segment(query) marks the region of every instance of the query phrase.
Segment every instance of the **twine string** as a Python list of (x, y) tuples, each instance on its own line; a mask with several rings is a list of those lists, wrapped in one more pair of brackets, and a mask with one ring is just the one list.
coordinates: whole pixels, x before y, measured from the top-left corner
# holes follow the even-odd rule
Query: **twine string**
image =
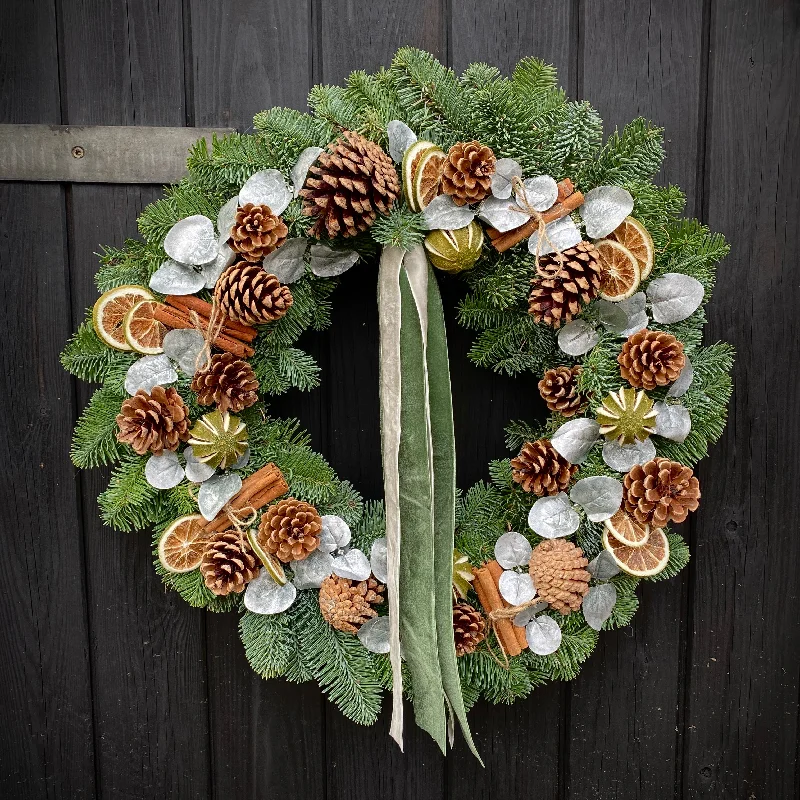
[(210, 364), (212, 355), (211, 350), (212, 345), (222, 331), (225, 321), (225, 316), (221, 311), (215, 294), (213, 299), (211, 312), (207, 327), (204, 327), (200, 315), (194, 310), (190, 311), (190, 320), (194, 327), (203, 337), (203, 346), (196, 358), (195, 365), (196, 372), (203, 372)]
[[(504, 620), (512, 620), (517, 614), (542, 602), (540, 597), (535, 597), (528, 602), (518, 605), (505, 607), (491, 611), (487, 615), (489, 625), (489, 629), (487, 637), (487, 647), (492, 658), (501, 666), (506, 669), (510, 669), (510, 664), (508, 655), (497, 632), (497, 623)], [(502, 659), (497, 656), (491, 643), (491, 636), (492, 632), (498, 644), (502, 655)]]
[(509, 206), (510, 210), (518, 211), (520, 207), (533, 219), (537, 222), (537, 241), (535, 253), (537, 265), (536, 270), (541, 277), (552, 277), (553, 271), (545, 270), (540, 267), (540, 253), (543, 243), (549, 245), (555, 255), (559, 271), (565, 259), (560, 249), (550, 238), (547, 232), (547, 225), (543, 213), (534, 208), (529, 202), (523, 180), (518, 176), (513, 176), (511, 182), (516, 198), (516, 205)]

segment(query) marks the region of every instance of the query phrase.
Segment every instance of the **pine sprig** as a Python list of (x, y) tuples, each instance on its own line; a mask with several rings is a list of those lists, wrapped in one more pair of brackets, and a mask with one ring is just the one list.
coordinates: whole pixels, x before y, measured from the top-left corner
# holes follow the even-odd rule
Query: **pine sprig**
[(116, 462), (129, 449), (116, 439), (117, 428), (116, 417), (125, 398), (123, 393), (104, 387), (96, 391), (77, 422), (72, 442), (71, 457), (74, 464), (80, 468), (91, 468)]

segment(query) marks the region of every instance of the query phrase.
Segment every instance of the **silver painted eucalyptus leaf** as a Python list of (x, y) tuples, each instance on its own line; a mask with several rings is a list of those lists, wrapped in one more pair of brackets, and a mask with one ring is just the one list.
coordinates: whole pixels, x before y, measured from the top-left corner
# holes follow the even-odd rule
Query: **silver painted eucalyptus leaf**
[(206, 276), (201, 269), (169, 259), (162, 263), (150, 279), (149, 286), (152, 290), (161, 294), (184, 295), (194, 294), (204, 288), (206, 281)]
[(166, 386), (178, 380), (178, 374), (166, 353), (152, 356), (145, 356), (132, 363), (126, 374), (124, 387), (127, 393), (134, 396), (140, 388), (149, 393), (156, 386)]
[(340, 577), (356, 581), (368, 580), (372, 572), (370, 563), (365, 554), (361, 550), (353, 548), (346, 553), (333, 559), (333, 573)]
[(282, 284), (289, 284), (295, 282), (304, 275), (305, 271), (304, 255), (309, 241), (304, 237), (290, 238), (282, 245), (264, 258), (263, 266), (266, 271), (276, 276)]
[(649, 438), (642, 442), (636, 441), (632, 444), (622, 445), (615, 440), (605, 442), (603, 446), (602, 457), (607, 466), (620, 473), (626, 473), (635, 465), (645, 463), (656, 457), (656, 448)]
[(163, 341), (164, 354), (177, 363), (181, 370), (189, 376), (195, 376), (197, 360), (204, 347), (204, 336), (195, 329), (175, 329), (167, 332)]
[(495, 171), (491, 178), (491, 192), (494, 197), (500, 199), (510, 199), (512, 192), (512, 179), (515, 177), (521, 178), (522, 174), (522, 169), (518, 162), (510, 158), (501, 158), (496, 162)]
[(213, 520), (226, 504), (230, 500), (242, 489), (242, 479), (237, 473), (225, 473), (213, 476), (201, 484), (198, 494), (198, 504), (199, 510), (203, 517), (209, 521)]
[(304, 149), (300, 154), (297, 161), (291, 170), (290, 175), (293, 186), (293, 196), (297, 198), (305, 182), (309, 168), (318, 158), (323, 151), (323, 147), (313, 146)]
[(664, 324), (671, 324), (684, 320), (693, 314), (701, 304), (704, 296), (704, 290), (702, 284), (694, 277), (680, 273), (668, 273), (650, 282), (646, 292), (651, 305), (651, 313), (655, 321)]
[(557, 495), (539, 498), (534, 504), (528, 515), (528, 523), (532, 530), (540, 536), (550, 539), (568, 536), (575, 532), (579, 527), (580, 519), (565, 493), (561, 492)]
[(313, 244), (310, 249), (310, 269), (316, 275), (322, 277), (333, 277), (341, 275), (352, 267), (358, 260), (359, 256), (357, 252), (352, 250), (339, 250), (320, 244)]
[(571, 463), (578, 464), (582, 462), (598, 439), (600, 426), (595, 420), (587, 418), (579, 418), (568, 421), (559, 427), (551, 438), (551, 443), (558, 453)]
[(570, 499), (575, 503), (583, 508), (589, 520), (593, 522), (600, 522), (610, 518), (618, 511), (622, 503), (623, 485), (619, 480), (606, 476), (592, 476), (577, 481), (570, 493)]
[(375, 540), (370, 551), (370, 563), (373, 574), (378, 581), (385, 584), (388, 579), (388, 553), (386, 537), (382, 537)]
[(545, 236), (540, 237), (538, 231), (528, 238), (528, 249), (531, 254), (541, 256), (556, 252), (556, 249), (562, 252), (577, 245), (582, 239), (582, 235), (578, 227), (570, 217), (567, 216), (545, 225)]
[(184, 458), (186, 462), (185, 473), (188, 480), (194, 483), (200, 484), (212, 477), (215, 473), (215, 469), (207, 464), (198, 460), (194, 455), (192, 447), (188, 445), (183, 452)]
[(541, 175), (523, 180), (523, 189), (516, 194), (519, 205), (523, 208), (529, 207), (539, 212), (544, 212), (556, 202), (558, 194), (558, 186), (554, 178), (548, 175)]
[(596, 631), (600, 631), (603, 625), (610, 616), (616, 603), (617, 593), (615, 585), (611, 583), (605, 583), (591, 587), (583, 599), (582, 606), (584, 617), (588, 625)]
[(509, 231), (526, 223), (530, 218), (530, 214), (522, 210), (511, 198), (505, 199), (490, 195), (480, 204), (477, 217), (501, 232)]
[(684, 366), (677, 380), (672, 385), (668, 391), (666, 396), (676, 398), (681, 397), (687, 392), (693, 381), (694, 373), (693, 367), (687, 356)]
[(401, 163), (407, 149), (413, 145), (417, 140), (417, 136), (411, 128), (403, 122), (399, 120), (391, 120), (387, 126), (387, 130), (389, 150), (389, 154), (396, 163)]
[(389, 638), (389, 632), (390, 628), (388, 616), (380, 616), (367, 620), (359, 629), (357, 635), (363, 646), (371, 652), (381, 654), (388, 653), (390, 649)]
[(605, 237), (616, 229), (633, 210), (634, 201), (630, 193), (622, 187), (612, 186), (599, 186), (587, 192), (580, 213), (585, 226), (586, 235), (590, 238), (595, 239)]
[(532, 652), (542, 656), (549, 655), (557, 651), (562, 641), (562, 634), (560, 626), (554, 619), (546, 615), (540, 615), (531, 620), (526, 626), (526, 639)]
[(345, 521), (341, 517), (334, 515), (322, 515), (321, 522), (320, 542), (319, 547), (322, 551), (331, 553), (338, 549), (346, 547), (351, 542), (351, 532), (349, 527)]
[(333, 570), (333, 557), (328, 553), (318, 550), (312, 552), (303, 560), (292, 562), (291, 566), (294, 573), (293, 582), (297, 589), (318, 589), (326, 578), (330, 576)]
[(620, 568), (611, 554), (605, 550), (601, 550), (599, 554), (590, 562), (587, 568), (595, 580), (604, 581), (608, 580), (621, 572)]
[(649, 321), (645, 310), (646, 302), (646, 296), (644, 292), (638, 292), (629, 298), (616, 302), (611, 302), (601, 298), (597, 300), (594, 307), (600, 322), (614, 333), (620, 336), (628, 336), (635, 332), (647, 327)]
[(531, 543), (521, 534), (517, 532), (511, 531), (503, 534), (499, 537), (495, 545), (494, 550), (495, 560), (505, 569), (510, 569), (517, 566), (523, 566), (527, 565), (530, 559), (532, 551)]
[(297, 593), (297, 589), (290, 581), (283, 585), (276, 583), (266, 570), (262, 569), (257, 577), (248, 584), (244, 594), (244, 606), (253, 613), (266, 615), (277, 614), (289, 608), (295, 600)]
[(203, 215), (192, 215), (177, 222), (169, 230), (164, 240), (163, 247), (167, 255), (175, 261), (183, 264), (198, 265), (207, 263), (216, 257), (218, 245), (217, 238), (212, 221)]
[(425, 227), (430, 230), (438, 229), (453, 230), (465, 227), (471, 223), (475, 216), (475, 212), (468, 206), (458, 206), (449, 195), (443, 194), (434, 198), (423, 211)]
[(575, 357), (583, 355), (590, 351), (599, 342), (599, 335), (592, 325), (583, 319), (577, 319), (569, 322), (562, 327), (557, 336), (559, 347), (565, 354)]
[(656, 434), (672, 441), (683, 443), (691, 431), (691, 418), (687, 409), (680, 403), (667, 404), (659, 400), (654, 406), (657, 413), (656, 422)]
[(512, 570), (505, 570), (501, 575), (498, 582), (498, 589), (502, 598), (513, 606), (520, 605), (533, 599), (535, 592), (534, 586), (531, 577), (527, 572), (519, 573)]
[(184, 470), (179, 462), (177, 453), (165, 450), (162, 455), (151, 455), (145, 466), (145, 478), (150, 485), (159, 490), (166, 490), (177, 486), (184, 478)]
[(275, 169), (268, 169), (254, 173), (240, 189), (238, 198), (240, 207), (250, 203), (257, 205), (268, 205), (273, 214), (278, 215), (282, 214), (292, 199), (292, 195), (281, 172)]

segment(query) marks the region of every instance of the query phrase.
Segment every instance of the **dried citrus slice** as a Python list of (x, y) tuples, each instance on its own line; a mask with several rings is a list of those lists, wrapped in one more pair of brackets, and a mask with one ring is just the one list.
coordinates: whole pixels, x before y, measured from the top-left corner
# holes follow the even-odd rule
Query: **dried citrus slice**
[(163, 353), (163, 340), (167, 331), (166, 327), (154, 317), (154, 313), (159, 304), (156, 300), (143, 300), (136, 303), (125, 316), (123, 328), (126, 341), (134, 351), (151, 355)]
[(613, 537), (623, 544), (629, 547), (634, 548), (642, 547), (648, 542), (651, 530), (649, 524), (642, 525), (620, 508), (610, 519), (605, 521), (605, 527)]
[(627, 248), (636, 258), (640, 268), (640, 279), (643, 280), (647, 278), (652, 270), (654, 262), (654, 244), (652, 238), (646, 228), (638, 221), (632, 217), (627, 217), (607, 238), (618, 242)]
[(208, 538), (204, 531), (206, 520), (198, 514), (181, 517), (174, 521), (161, 535), (158, 545), (158, 555), (160, 563), (166, 571), (173, 573), (183, 573), (191, 571), (200, 565), (205, 549)]
[(414, 211), (421, 211), (438, 193), (441, 166), (446, 155), (432, 142), (419, 140), (405, 152), (402, 165), (403, 183), (403, 191), (410, 208)]
[(606, 527), (603, 533), (602, 539), (604, 547), (612, 556), (618, 565), (624, 572), (637, 577), (646, 577), (656, 575), (664, 569), (669, 559), (669, 545), (667, 537), (660, 528), (651, 529), (647, 542), (642, 546), (634, 548), (624, 544), (611, 534)]
[(608, 301), (617, 302), (631, 297), (638, 289), (640, 282), (640, 274), (639, 263), (633, 254), (624, 246), (615, 240), (603, 239), (595, 243), (600, 255), (602, 271), (600, 290), (600, 296)]
[(93, 307), (92, 317), (95, 330), (99, 337), (111, 347), (119, 350), (130, 351), (132, 348), (125, 338), (124, 323), (126, 315), (135, 304), (143, 300), (154, 300), (153, 296), (148, 290), (141, 286), (131, 285), (124, 285), (108, 291), (100, 296)]
[(278, 559), (264, 550), (259, 541), (256, 528), (248, 530), (248, 540), (253, 550), (262, 563), (264, 567), (276, 583), (280, 585), (285, 585), (287, 581), (284, 570)]

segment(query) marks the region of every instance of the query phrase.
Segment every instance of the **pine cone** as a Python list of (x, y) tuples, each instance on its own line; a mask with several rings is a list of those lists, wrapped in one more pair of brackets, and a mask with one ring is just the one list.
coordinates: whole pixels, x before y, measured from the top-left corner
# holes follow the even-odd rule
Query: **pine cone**
[(392, 159), (375, 143), (352, 131), (344, 131), (338, 139), (330, 144), (310, 168), (304, 186), (298, 194), (304, 199), (303, 214), (318, 218), (308, 233), (318, 238), (326, 234), (331, 238), (355, 236), (358, 232), (367, 230), (374, 222), (378, 213), (387, 214), (401, 190)]
[(699, 482), (690, 468), (665, 458), (656, 458), (641, 465), (636, 465), (624, 477), (623, 506), (638, 522), (660, 528), (672, 521), (680, 523), (686, 519), (689, 511), (695, 511), (699, 505), (700, 491)]
[(356, 634), (363, 623), (377, 616), (377, 612), (372, 606), (382, 604), (384, 599), (382, 593), (385, 588), (372, 575), (368, 580), (358, 582), (332, 575), (323, 581), (319, 595), (319, 603), (322, 616), (332, 627), (345, 632)]
[(565, 539), (550, 539), (542, 542), (533, 549), (529, 564), (529, 572), (534, 584), (538, 597), (564, 616), (580, 608), (583, 598), (588, 592), (591, 575), (585, 568), (588, 564), (588, 559), (584, 557), (583, 551), (573, 543)]
[(685, 364), (685, 357), (682, 343), (672, 335), (668, 333), (644, 329), (628, 337), (618, 357), (622, 377), (635, 387), (649, 390), (669, 384), (677, 379)]
[(572, 367), (562, 366), (546, 371), (542, 379), (538, 383), (540, 395), (545, 401), (549, 410), (565, 417), (570, 417), (586, 409), (587, 399), (577, 391), (577, 378), (581, 371), (581, 366), (576, 365)]
[(213, 355), (207, 368), (195, 374), (191, 387), (197, 395), (197, 402), (201, 405), (211, 405), (216, 403), (221, 412), (238, 412), (255, 404), (258, 399), (257, 391), (258, 383), (252, 368), (248, 362), (226, 352)]
[(206, 547), (200, 566), (200, 570), (208, 589), (216, 595), (223, 596), (232, 593), (241, 593), (247, 584), (258, 575), (260, 565), (245, 535), (235, 530), (227, 530), (213, 534)]
[(572, 320), (589, 302), (597, 297), (601, 281), (602, 270), (597, 249), (589, 241), (582, 241), (576, 246), (563, 251), (560, 255), (556, 253), (540, 256), (537, 269), (539, 274), (532, 280), (532, 289), (529, 299), (529, 312), (538, 323), (544, 322), (555, 329)]
[(269, 323), (284, 316), (293, 303), (293, 298), (288, 286), (282, 286), (277, 278), (260, 267), (246, 262), (237, 262), (226, 269), (216, 283), (214, 294), (220, 308), (229, 318), (244, 324), (253, 325)]
[(116, 418), (116, 422), (119, 428), (117, 439), (121, 442), (129, 444), (139, 456), (149, 452), (155, 455), (162, 455), (164, 450), (176, 451), (180, 442), (189, 439), (189, 411), (175, 388), (165, 388), (156, 385), (149, 394), (141, 389), (137, 391), (136, 395), (124, 401)]
[(229, 241), (231, 248), (249, 262), (259, 262), (267, 255), (282, 245), (288, 234), (288, 229), (281, 217), (272, 213), (270, 207), (266, 205), (256, 205), (248, 203), (238, 208)]
[(486, 625), (483, 615), (472, 606), (464, 602), (453, 604), (453, 623), (455, 648), (457, 656), (462, 656), (473, 652), (480, 643), (486, 638)]
[(495, 171), (496, 158), (490, 147), (481, 145), (477, 140), (465, 143), (459, 142), (450, 148), (444, 165), (441, 186), (443, 192), (451, 196), (456, 205), (462, 206), (479, 202), (489, 195), (491, 190), (491, 177)]
[(542, 439), (525, 443), (517, 457), (511, 460), (513, 480), (521, 485), (525, 491), (541, 496), (555, 495), (567, 488), (573, 475), (578, 469), (577, 465), (573, 465), (561, 456), (547, 439)]
[(284, 562), (304, 560), (318, 547), (322, 524), (320, 515), (314, 507), (308, 503), (289, 497), (269, 507), (262, 517), (258, 533), (259, 544), (269, 553), (275, 555)]

